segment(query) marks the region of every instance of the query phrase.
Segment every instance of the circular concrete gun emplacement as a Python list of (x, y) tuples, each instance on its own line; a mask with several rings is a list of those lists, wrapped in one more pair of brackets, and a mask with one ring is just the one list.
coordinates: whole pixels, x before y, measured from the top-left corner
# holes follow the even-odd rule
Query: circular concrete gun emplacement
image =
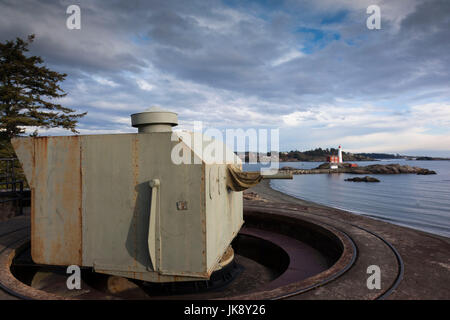
[(38, 265), (32, 262), (30, 255), (29, 222), (27, 218), (16, 218), (0, 224), (0, 284), (5, 296), (29, 299), (211, 299), (280, 299), (298, 296), (316, 287), (325, 285), (336, 279), (350, 268), (354, 262), (357, 254), (354, 243), (346, 234), (331, 226), (311, 222), (296, 216), (275, 210), (268, 212), (252, 207), (244, 211), (245, 225), (231, 244), (234, 249), (234, 259), (223, 267), (231, 269), (219, 275), (223, 277), (232, 276), (228, 281), (223, 281), (221, 286), (208, 285), (208, 281), (203, 281), (157, 284), (134, 279), (96, 273), (90, 268), (83, 268), (81, 274), (81, 290), (69, 290), (66, 285), (68, 275), (65, 266), (56, 266)]

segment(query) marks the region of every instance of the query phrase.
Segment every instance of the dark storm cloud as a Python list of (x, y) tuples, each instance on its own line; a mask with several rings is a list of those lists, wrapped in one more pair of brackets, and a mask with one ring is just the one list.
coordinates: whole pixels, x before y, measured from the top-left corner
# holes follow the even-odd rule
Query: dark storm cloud
[[(224, 11), (227, 7), (219, 2), (211, 2), (207, 6), (203, 2), (189, 3), (177, 1), (123, 2), (81, 2), (83, 27), (79, 32), (65, 29), (65, 8), (72, 2), (36, 1), (3, 1), (1, 39), (9, 39), (15, 34), (23, 36), (35, 32), (38, 40), (32, 47), (35, 52), (45, 57), (48, 63), (58, 65), (71, 71), (116, 73), (122, 71), (137, 72), (149, 62), (160, 70), (180, 78), (218, 88), (264, 97), (282, 97), (289, 95), (295, 99), (303, 95), (327, 92), (342, 96), (371, 94), (383, 96), (389, 95), (389, 87), (401, 92), (412, 90), (411, 85), (423, 85), (430, 87), (448, 80), (448, 72), (441, 72), (448, 64), (449, 24), (448, 14), (450, 5), (448, 1), (427, 1), (417, 6), (415, 11), (402, 21), (398, 32), (390, 33), (390, 21), (383, 21), (383, 31), (368, 31), (364, 24), (342, 25), (342, 21), (348, 19), (348, 11), (325, 12), (322, 20), (317, 20), (317, 25), (334, 23), (334, 34), (339, 35), (339, 29), (344, 27), (342, 39), (329, 39), (324, 47), (312, 55), (290, 61), (285, 65), (274, 66), (273, 62), (285, 53), (289, 46), (301, 50), (307, 43), (314, 45), (310, 32), (292, 32), (297, 18), (296, 27), (306, 29), (312, 26), (302, 26), (303, 17), (291, 17), (279, 11), (270, 12), (270, 8), (260, 7), (258, 13), (266, 11), (267, 16), (274, 18), (274, 23), (249, 15), (232, 24), (233, 13)], [(364, 36), (365, 40), (346, 38), (345, 32)], [(314, 10), (306, 3), (303, 16), (316, 14)], [(204, 18), (219, 26), (215, 29), (199, 22)], [(285, 25), (276, 19), (281, 15), (285, 17)], [(420, 68), (424, 68), (426, 72), (418, 77)], [(362, 22), (367, 16), (361, 14)]]
[[(450, 101), (450, 41), (450, 2), (445, 0), (389, 1), (380, 0), (355, 2), (336, 0), (267, 2), (203, 1), (72, 1), (0, 0), (0, 41), (35, 33), (37, 37), (30, 53), (42, 56), (48, 65), (69, 75), (63, 86), (69, 93), (66, 104), (92, 112), (80, 125), (90, 130), (95, 130), (96, 119), (93, 115), (102, 115), (108, 121), (107, 128), (129, 128), (125, 120), (129, 114), (152, 104), (158, 104), (179, 111), (182, 119), (200, 118), (217, 123), (230, 123), (247, 120), (253, 124), (279, 124), (281, 117), (292, 113), (319, 110), (325, 105), (338, 105), (343, 108), (366, 102), (388, 108), (393, 113), (413, 103), (446, 102)], [(366, 25), (366, 7), (373, 2), (381, 6), (382, 30), (367, 30)], [(82, 12), (82, 30), (68, 30), (65, 26), (67, 15), (64, 10), (71, 4), (79, 4)], [(317, 127), (325, 126), (318, 117), (314, 117)]]

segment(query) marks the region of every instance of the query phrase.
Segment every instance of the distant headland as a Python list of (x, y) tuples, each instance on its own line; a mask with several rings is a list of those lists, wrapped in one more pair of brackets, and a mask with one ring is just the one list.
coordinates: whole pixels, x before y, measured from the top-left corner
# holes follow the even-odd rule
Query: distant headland
[[(302, 151), (295, 150), (289, 151), (279, 152), (279, 162), (326, 162), (328, 156), (338, 155), (338, 148), (317, 148), (312, 150)], [(397, 154), (381, 153), (353, 153), (342, 151), (343, 162), (370, 161), (375, 161), (389, 159), (421, 160), (446, 160), (450, 161), (450, 158), (422, 156), (413, 156)], [(245, 152), (245, 161), (248, 162), (248, 158), (266, 160), (271, 158), (270, 153), (264, 154), (252, 152)], [(244, 160), (242, 156), (242, 160)]]
[[(338, 149), (334, 148), (317, 148), (313, 150), (303, 151), (298, 151), (280, 152), (280, 162), (312, 161), (317, 162), (323, 162), (327, 161), (327, 157), (331, 155), (338, 155)], [(450, 160), (450, 158), (437, 157), (421, 156), (413, 156), (396, 154), (382, 153), (352, 153), (343, 151), (342, 153), (344, 162), (353, 161), (373, 161), (387, 159), (394, 159), (417, 160)]]

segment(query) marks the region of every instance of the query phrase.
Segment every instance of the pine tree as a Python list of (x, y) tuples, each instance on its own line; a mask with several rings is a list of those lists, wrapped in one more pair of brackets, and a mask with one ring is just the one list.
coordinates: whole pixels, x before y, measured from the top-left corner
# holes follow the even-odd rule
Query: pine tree
[[(34, 35), (30, 35), (26, 40), (18, 38), (14, 41), (8, 41), (0, 44), (0, 141), (5, 152), (9, 154), (12, 150), (10, 143), (10, 139), (25, 132), (24, 127), (51, 128), (60, 127), (78, 134), (76, 127), (78, 120), (87, 113), (77, 113), (71, 109), (55, 103), (55, 99), (64, 97), (66, 93), (59, 87), (59, 82), (63, 81), (67, 75), (53, 71), (42, 65), (43, 61), (41, 57), (35, 56), (26, 57), (25, 53), (29, 51), (28, 46), (34, 39)], [(32, 135), (36, 136), (38, 133), (36, 129)]]

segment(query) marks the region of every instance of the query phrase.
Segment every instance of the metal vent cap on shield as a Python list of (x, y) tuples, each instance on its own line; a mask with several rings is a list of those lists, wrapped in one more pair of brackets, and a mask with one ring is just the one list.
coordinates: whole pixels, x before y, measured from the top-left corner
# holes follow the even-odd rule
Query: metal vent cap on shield
[(162, 109), (158, 107), (153, 106), (143, 112), (139, 113), (132, 114), (131, 117), (132, 126), (138, 128), (139, 133), (166, 132), (172, 132), (172, 127), (178, 125), (177, 113), (170, 111)]

